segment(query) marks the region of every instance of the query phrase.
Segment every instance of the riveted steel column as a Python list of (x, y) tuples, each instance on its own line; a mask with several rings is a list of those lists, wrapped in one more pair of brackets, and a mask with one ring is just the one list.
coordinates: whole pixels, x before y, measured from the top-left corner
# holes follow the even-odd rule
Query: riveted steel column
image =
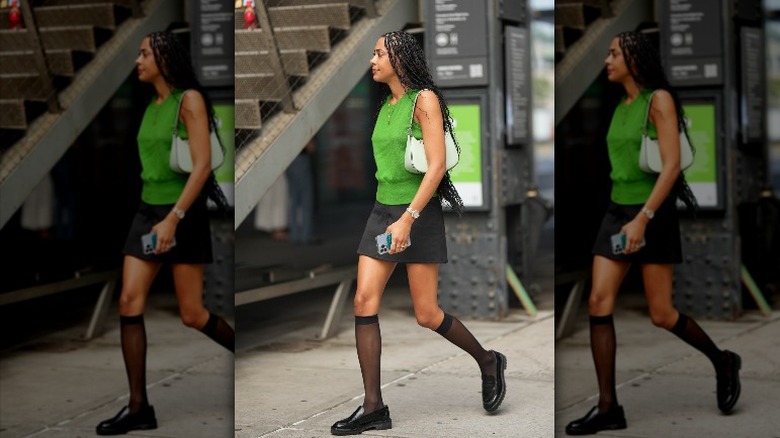
[[(469, 0), (446, 0), (425, 3), (425, 47), (434, 80), (444, 93), (456, 124), (455, 132), (462, 149), (461, 162), (450, 174), (466, 204), (466, 212), (460, 218), (453, 214), (445, 215), (449, 263), (440, 268), (439, 303), (446, 311), (461, 315), (499, 320), (507, 314), (509, 289), (506, 278), (509, 251), (507, 234), (519, 234), (520, 220), (512, 222), (512, 232), (507, 229), (509, 210), (519, 217), (520, 207), (525, 199), (534, 178), (530, 111), (530, 62), (526, 63), (530, 49), (527, 2), (495, 0), (476, 2)], [(508, 78), (507, 65), (514, 69), (509, 72), (517, 76)], [(505, 50), (505, 45), (512, 45), (512, 50)], [(507, 107), (512, 110), (507, 119)]]

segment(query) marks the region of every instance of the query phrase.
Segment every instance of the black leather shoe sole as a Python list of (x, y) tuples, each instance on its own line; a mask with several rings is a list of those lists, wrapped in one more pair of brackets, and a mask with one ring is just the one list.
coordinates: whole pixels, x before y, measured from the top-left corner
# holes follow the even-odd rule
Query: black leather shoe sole
[(733, 397), (729, 403), (721, 405), (719, 402), (719, 409), (725, 414), (730, 414), (737, 402), (741, 393), (741, 383), (739, 377), (739, 371), (741, 368), (741, 357), (737, 354), (730, 351), (731, 359), (734, 363), (734, 370), (733, 370), (735, 377), (734, 385), (735, 389)]
[(392, 428), (392, 422), (390, 415), (389, 408), (386, 406), (369, 414), (365, 414), (361, 405), (351, 416), (343, 420), (336, 422), (331, 428), (331, 434), (339, 436), (360, 434), (367, 430), (384, 430)]
[(360, 426), (350, 429), (341, 429), (331, 428), (331, 434), (338, 436), (354, 435), (358, 435), (367, 430), (386, 430), (392, 428), (392, 419), (387, 419), (385, 420), (380, 420), (360, 425)]
[(491, 403), (487, 404), (483, 403), (483, 407), (487, 412), (492, 413), (498, 410), (505, 397), (506, 391), (506, 383), (504, 373), (507, 366), (507, 359), (502, 353), (496, 352), (495, 353), (497, 360), (497, 373), (496, 380), (500, 390), (497, 399)]
[(590, 435), (595, 434), (600, 431), (609, 430), (617, 430), (626, 429), (627, 425), (622, 407), (618, 406), (615, 410), (603, 415), (598, 415), (598, 407), (594, 407), (582, 418), (572, 421), (567, 425), (565, 430), (567, 435)]
[(123, 407), (115, 417), (101, 422), (96, 428), (96, 434), (101, 436), (110, 435), (119, 435), (126, 434), (131, 431), (138, 430), (149, 430), (157, 428), (157, 421), (152, 407), (148, 407), (146, 413), (128, 414), (128, 407)]
[(150, 430), (155, 429), (158, 427), (156, 422), (152, 423), (147, 423), (135, 424), (131, 428), (113, 429), (100, 429), (96, 430), (96, 434), (101, 436), (118, 435), (122, 435), (132, 431), (139, 430)]

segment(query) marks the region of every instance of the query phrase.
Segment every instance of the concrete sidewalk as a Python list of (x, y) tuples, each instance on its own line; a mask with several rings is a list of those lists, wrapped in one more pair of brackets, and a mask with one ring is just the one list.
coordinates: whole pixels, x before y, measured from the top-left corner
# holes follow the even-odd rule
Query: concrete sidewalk
[[(92, 437), (97, 423), (116, 414), (128, 401), (126, 377), (120, 346), (118, 312), (114, 303), (106, 333), (90, 341), (78, 341), (82, 326), (54, 333), (0, 355), (0, 435), (4, 438), (29, 437), (54, 438)], [(133, 436), (160, 437), (233, 437), (233, 355), (200, 333), (182, 325), (178, 316), (175, 297), (171, 294), (151, 294), (145, 316), (148, 344), (147, 374), (148, 394), (157, 416), (159, 427), (155, 431), (132, 432)]]
[[(619, 403), (624, 406), (628, 425), (626, 430), (600, 432), (598, 436), (619, 437), (705, 437), (709, 438), (742, 437), (780, 437), (780, 312), (776, 311), (768, 319), (753, 310), (734, 322), (697, 320), (719, 347), (737, 352), (742, 358), (741, 380), (742, 390), (740, 399), (731, 415), (721, 415), (716, 403), (714, 370), (706, 357), (670, 333), (651, 325), (642, 295), (620, 297), (618, 301), (622, 307), (615, 312), (615, 323), (618, 343), (616, 376)], [(556, 343), (556, 437), (566, 436), (564, 430), (567, 423), (584, 415), (598, 400), (598, 388), (590, 351), (587, 313), (583, 307), (575, 335)]]
[[(434, 332), (417, 326), (407, 287), (389, 286), (384, 295), (380, 319), (383, 343), (382, 358), (383, 399), (391, 411), (394, 429), (383, 431), (367, 431), (362, 435), (389, 437), (550, 437), (553, 433), (554, 389), (553, 385), (554, 325), (551, 310), (543, 311), (533, 320), (520, 309), (512, 309), (510, 316), (501, 322), (464, 320), (465, 324), (485, 347), (503, 352), (508, 358), (506, 399), (496, 415), (488, 415), (481, 407), (481, 381), (478, 369), (472, 358)], [(312, 313), (297, 315), (286, 313), (287, 323), (281, 331), (248, 322), (252, 313), (268, 312), (268, 301), (265, 309), (242, 306), (236, 316), (240, 320), (239, 352), (236, 357), (236, 437), (280, 437), (293, 438), (330, 437), (330, 425), (336, 421), (349, 416), (362, 401), (362, 382), (354, 343), (353, 318), (348, 311), (340, 321), (340, 334), (321, 343), (312, 339), (327, 309), (329, 294), (308, 293), (287, 304), (276, 304), (290, 311), (296, 305), (318, 310), (319, 315)]]

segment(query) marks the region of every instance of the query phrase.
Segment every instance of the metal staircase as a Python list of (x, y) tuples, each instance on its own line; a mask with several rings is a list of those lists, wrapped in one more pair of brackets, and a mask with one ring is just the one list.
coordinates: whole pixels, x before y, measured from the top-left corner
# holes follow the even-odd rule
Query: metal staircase
[(653, 20), (653, 1), (621, 0), (557, 0), (555, 6), (556, 23), (555, 38), (556, 57), (555, 124), (559, 123), (582, 96), (604, 67), (604, 61), (610, 41), (614, 36), (623, 31), (636, 29), (640, 23)]
[(161, 0), (43, 0), (25, 14), (25, 29), (8, 30), (8, 11), (0, 12), (0, 127), (0, 228), (6, 223), (41, 179), (55, 164), (127, 77), (132, 68), (141, 38), (150, 32), (164, 29), (173, 21), (182, 17), (181, 3)]
[(244, 10), (236, 10), (235, 51), (236, 81), (235, 85), (237, 142), (235, 226), (239, 226), (270, 186), (282, 173), (368, 70), (368, 61), (377, 37), (386, 31), (402, 29), (405, 24), (418, 21), (417, 0), (361, 0), (337, 1), (315, 0), (268, 0), (256, 9), (258, 28), (244, 29)]

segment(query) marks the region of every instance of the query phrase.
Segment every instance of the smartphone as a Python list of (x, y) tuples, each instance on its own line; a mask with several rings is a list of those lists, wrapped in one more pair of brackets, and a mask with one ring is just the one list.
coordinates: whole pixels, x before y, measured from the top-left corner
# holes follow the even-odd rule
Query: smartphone
[(150, 233), (141, 236), (142, 248), (144, 254), (152, 254), (156, 247), (157, 242), (155, 233), (150, 232)]
[[(152, 232), (141, 236), (142, 248), (144, 254), (152, 254), (157, 246), (157, 242), (156, 233)], [(171, 247), (176, 246), (176, 242), (175, 237), (171, 243)]]
[[(618, 233), (611, 236), (612, 250), (613, 254), (623, 254), (625, 249), (626, 239), (626, 233)], [(646, 242), (644, 236), (640, 246), (640, 248), (645, 246)]]
[[(392, 233), (383, 233), (376, 236), (377, 251), (381, 255), (388, 253), (392, 243)], [(407, 248), (411, 246), (411, 241), (408, 237), (406, 245)]]

